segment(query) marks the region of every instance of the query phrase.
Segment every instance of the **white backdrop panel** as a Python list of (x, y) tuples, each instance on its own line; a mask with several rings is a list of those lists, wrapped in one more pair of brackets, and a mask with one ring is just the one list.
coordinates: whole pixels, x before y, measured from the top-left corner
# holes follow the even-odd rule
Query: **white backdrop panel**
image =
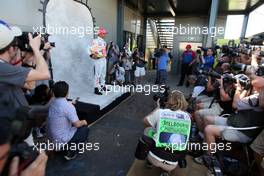
[[(69, 97), (73, 98), (86, 96), (94, 90), (92, 90), (93, 84), (93, 64), (88, 55), (87, 48), (93, 38), (93, 33), (82, 35), (82, 31), (80, 34), (72, 35), (76, 32), (69, 32), (67, 36), (67, 32), (63, 32), (58, 28), (78, 29), (81, 27), (93, 27), (93, 20), (90, 11), (83, 5), (72, 0), (50, 0), (47, 6), (46, 20), (51, 32), (54, 32), (52, 36), (50, 36), (50, 41), (56, 42), (56, 47), (53, 49), (51, 54), (52, 58), (53, 72), (55, 81), (63, 80), (68, 82), (70, 86), (70, 93)], [(56, 30), (52, 27), (56, 27), (57, 32)]]

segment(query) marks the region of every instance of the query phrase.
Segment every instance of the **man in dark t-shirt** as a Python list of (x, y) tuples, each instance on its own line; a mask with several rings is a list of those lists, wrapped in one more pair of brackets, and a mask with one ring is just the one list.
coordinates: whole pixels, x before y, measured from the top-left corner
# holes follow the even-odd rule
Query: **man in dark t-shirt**
[[(21, 106), (28, 105), (28, 104), (24, 95), (22, 89), (27, 82), (35, 81), (40, 80), (46, 80), (50, 78), (50, 74), (46, 63), (44, 59), (39, 50), (40, 46), (40, 35), (34, 38), (33, 38), (31, 34), (28, 35), (29, 40), (29, 44), (32, 50), (36, 64), (36, 69), (32, 69), (26, 68), (19, 66), (15, 66), (11, 64), (13, 60), (17, 58), (19, 53), (18, 42), (16, 37), (21, 35), (22, 31), (17, 27), (12, 27), (3, 21), (0, 20), (0, 101), (1, 117), (10, 117), (15, 110)], [(12, 113), (7, 106), (12, 106)]]

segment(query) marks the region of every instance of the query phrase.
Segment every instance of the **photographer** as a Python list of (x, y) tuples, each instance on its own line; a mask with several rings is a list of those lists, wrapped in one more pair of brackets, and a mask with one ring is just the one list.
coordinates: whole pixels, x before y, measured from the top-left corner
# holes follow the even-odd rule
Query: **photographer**
[(12, 160), (9, 166), (5, 166), (8, 158), (11, 147), (11, 146), (10, 142), (12, 138), (11, 130), (11, 125), (7, 118), (1, 118), (0, 121), (0, 175), (1, 175), (4, 168), (4, 167), (8, 167), (9, 172), (9, 176), (19, 176), (17, 175), (24, 176), (44, 176), (45, 174), (46, 166), (48, 158), (46, 154), (44, 152), (38, 155), (37, 157), (29, 166), (22, 170), (19, 170), (20, 160), (20, 158), (16, 156)]
[(169, 57), (169, 50), (166, 48), (162, 48), (160, 51), (161, 54), (159, 58), (158, 56), (157, 63), (157, 84), (162, 85), (166, 85), (167, 83), (167, 76), (168, 78), (167, 69), (170, 58)]
[(206, 52), (206, 56), (202, 57), (202, 64), (201, 68), (204, 70), (209, 70), (213, 68), (214, 60), (214, 52), (213, 48), (209, 48), (205, 51), (203, 52)]
[(220, 85), (218, 81), (210, 76), (208, 76), (208, 78), (207, 83), (205, 87), (205, 92), (201, 95), (197, 97), (196, 98), (196, 110), (194, 114), (195, 120), (197, 123), (198, 128), (201, 132), (203, 129), (203, 120), (204, 116), (209, 115), (220, 115), (222, 111), (222, 109), (217, 101), (220, 97), (219, 91), (219, 87)]
[(218, 115), (227, 113), (229, 114), (234, 112), (232, 107), (233, 99), (233, 98), (235, 94), (235, 86), (230, 77), (233, 77), (230, 73), (230, 66), (228, 63), (224, 63), (221, 67), (222, 72), (224, 76), (218, 75), (214, 75), (219, 77), (221, 77), (216, 79), (214, 84), (210, 83), (212, 79), (210, 75), (208, 79), (207, 89), (208, 91), (208, 86), (214, 93), (213, 98), (209, 99), (207, 99), (203, 96), (200, 100), (201, 100), (203, 106), (199, 105), (198, 103), (199, 108), (203, 108), (204, 109), (197, 110), (194, 115), (195, 119), (197, 123), (198, 129), (202, 132), (205, 126), (204, 118), (209, 115), (212, 116), (218, 116)]
[(4, 168), (4, 167), (9, 155), (10, 147), (10, 142), (12, 137), (11, 130), (10, 131), (11, 126), (10, 122), (5, 118), (0, 118), (0, 176), (2, 172)]
[(125, 76), (126, 72), (122, 62), (118, 62), (114, 64), (114, 66), (110, 72), (110, 74), (114, 75), (114, 78), (112, 82), (113, 84), (117, 84), (121, 86), (125, 81)]
[(130, 84), (131, 82), (131, 76), (132, 64), (131, 60), (127, 54), (125, 53), (124, 53), (121, 59), (122, 63), (122, 66), (125, 70), (125, 84)]
[[(242, 130), (238, 130), (241, 128), (245, 128), (259, 126), (263, 126), (264, 124), (263, 114), (264, 110), (264, 88), (260, 93), (258, 99), (259, 103), (260, 111), (255, 111), (253, 108), (245, 110), (243, 109), (238, 109), (238, 113), (232, 114), (227, 118), (216, 116), (207, 116), (204, 118), (205, 122), (205, 127), (204, 131), (205, 137), (205, 142), (210, 146), (207, 154), (194, 159), (197, 163), (202, 164), (203, 160), (208, 161), (212, 158), (212, 153), (211, 144), (215, 144), (217, 138), (221, 138), (228, 141), (233, 142), (247, 143), (251, 141), (259, 134), (260, 130), (258, 129)], [(239, 87), (236, 91), (241, 91)]]
[[(87, 140), (88, 136), (89, 129), (88, 129), (86, 120), (79, 120), (76, 110), (72, 103), (68, 102), (66, 99), (69, 93), (69, 85), (63, 81), (59, 81), (54, 84), (53, 91), (55, 98), (50, 105), (49, 111), (49, 115), (47, 121), (47, 125), (48, 137), (54, 144), (58, 144), (60, 148), (61, 144), (68, 145), (68, 147), (64, 154), (64, 158), (67, 160), (71, 160), (77, 157), (78, 152), (79, 152), (77, 148), (71, 150), (71, 145), (76, 144), (83, 143)], [(62, 149), (57, 147), (56, 147), (57, 151)]]
[(121, 54), (121, 52), (119, 52), (119, 48), (118, 45), (117, 45), (112, 41), (111, 40), (109, 44), (107, 44), (107, 72), (108, 73), (107, 76), (107, 83), (111, 83), (113, 80), (113, 78), (111, 74), (110, 73), (116, 62), (119, 61), (119, 57)]
[[(179, 113), (178, 112), (186, 115), (189, 116), (189, 115), (186, 111), (188, 104), (182, 92), (178, 91), (179, 90), (174, 90), (169, 94), (167, 102), (165, 102), (165, 109), (168, 109), (175, 112), (175, 113)], [(149, 131), (148, 127), (151, 127), (155, 131), (160, 118), (160, 112), (159, 114), (160, 108), (159, 100), (158, 99), (156, 109), (144, 118), (145, 133), (148, 129)]]
[[(262, 108), (259, 107), (259, 94), (257, 91), (253, 91), (251, 94), (251, 91), (243, 89), (243, 88), (239, 82), (239, 80), (236, 86), (236, 89), (232, 105), (233, 108), (237, 110), (245, 110), (252, 109), (256, 111), (262, 111)], [(253, 89), (255, 89), (254, 86), (253, 84)]]
[[(0, 100), (2, 102), (11, 100), (14, 101), (14, 109), (15, 109), (23, 105), (28, 105), (22, 89), (26, 83), (33, 81), (41, 80), (45, 80), (50, 78), (50, 74), (46, 63), (44, 59), (39, 50), (40, 46), (40, 36), (33, 38), (32, 34), (28, 34), (29, 42), (30, 47), (32, 48), (36, 65), (36, 69), (24, 68), (25, 67), (15, 66), (11, 65), (12, 61), (16, 56), (19, 49), (16, 37), (21, 35), (22, 33), (20, 29), (16, 27), (11, 27), (3, 21), (0, 21), (0, 29), (1, 27), (0, 34), (0, 90), (4, 93), (0, 96)], [(8, 117), (10, 114), (7, 114)]]

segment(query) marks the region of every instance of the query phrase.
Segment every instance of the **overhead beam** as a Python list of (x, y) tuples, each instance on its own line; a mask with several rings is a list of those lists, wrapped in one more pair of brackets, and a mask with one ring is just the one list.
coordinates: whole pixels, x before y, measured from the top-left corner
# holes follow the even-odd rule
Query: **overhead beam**
[(172, 16), (175, 16), (176, 14), (177, 9), (176, 11), (176, 5), (173, 0), (168, 0), (169, 3), (173, 12), (170, 12), (175, 14), (173, 15), (172, 13)]
[(241, 40), (245, 38), (247, 28), (248, 24), (249, 14), (248, 14), (244, 16), (242, 28), (240, 38)]
[[(216, 26), (216, 24), (218, 13), (219, 4), (219, 0), (212, 0), (211, 3), (210, 12), (209, 23), (208, 27), (211, 28)], [(206, 40), (206, 47), (212, 47), (213, 41), (212, 35), (211, 37), (208, 33)]]
[[(146, 13), (145, 15), (149, 18), (157, 18), (155, 19), (162, 18), (171, 18), (173, 17), (171, 13), (169, 12), (161, 12), (159, 13)], [(176, 15), (178, 17), (194, 17), (192, 16), (201, 17), (201, 16), (204, 17), (204, 16), (207, 17), (208, 15), (208, 13), (194, 12), (189, 12), (191, 13), (185, 12), (177, 12)], [(234, 11), (219, 11), (218, 16), (233, 15), (243, 15), (248, 13), (247, 11), (243, 10), (238, 10)]]
[(249, 13), (253, 11), (257, 8), (264, 4), (264, 0), (259, 0), (254, 6), (250, 7), (247, 11), (247, 13)]
[(123, 47), (124, 44), (123, 41), (124, 43), (123, 39), (124, 23), (124, 2), (125, 4), (124, 0), (118, 0), (117, 3), (117, 10), (118, 8), (117, 15), (117, 43), (120, 48)]

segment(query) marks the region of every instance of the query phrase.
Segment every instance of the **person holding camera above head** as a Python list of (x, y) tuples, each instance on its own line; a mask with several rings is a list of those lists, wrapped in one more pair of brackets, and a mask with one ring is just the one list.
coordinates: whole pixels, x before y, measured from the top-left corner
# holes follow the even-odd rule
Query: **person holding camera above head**
[[(78, 150), (70, 150), (70, 146), (74, 144), (78, 145), (78, 144), (86, 141), (88, 136), (89, 129), (88, 129), (86, 120), (79, 120), (76, 110), (72, 103), (67, 101), (67, 97), (69, 93), (69, 86), (65, 81), (60, 81), (55, 83), (53, 87), (53, 91), (55, 98), (50, 104), (49, 113), (47, 121), (47, 126), (48, 138), (55, 144), (59, 144), (59, 145), (63, 144), (68, 145), (69, 149), (65, 151), (64, 157), (66, 160), (70, 160), (75, 159), (78, 153)], [(61, 150), (61, 148), (56, 148), (57, 150)]]
[[(30, 47), (32, 48), (36, 65), (36, 69), (32, 69), (18, 66), (11, 65), (12, 61), (16, 56), (19, 49), (16, 37), (22, 34), (21, 30), (17, 27), (11, 27), (6, 23), (4, 21), (0, 21), (0, 89), (3, 93), (0, 97), (0, 101), (14, 100), (14, 109), (18, 108), (23, 105), (28, 105), (22, 89), (26, 83), (33, 81), (50, 79), (50, 74), (46, 63), (43, 57), (40, 52), (40, 36), (33, 38), (31, 33), (28, 34), (29, 42)], [(7, 114), (8, 117), (11, 114)]]
[(132, 63), (129, 57), (126, 53), (124, 53), (121, 59), (122, 65), (122, 66), (125, 70), (125, 84), (130, 84), (131, 82), (131, 77)]
[(207, 48), (206, 52), (206, 56), (204, 57), (202, 57), (202, 64), (201, 68), (204, 70), (211, 70), (213, 68), (214, 60), (214, 52), (213, 48)]
[(167, 69), (170, 58), (169, 57), (169, 51), (167, 47), (165, 46), (164, 48), (160, 49), (160, 55), (157, 59), (157, 84), (162, 85), (166, 85), (167, 83), (167, 77), (168, 77), (167, 73)]
[[(8, 164), (7, 162), (10, 155), (11, 146), (12, 134), (11, 125), (10, 121), (7, 120), (7, 118), (1, 118), (0, 121), (0, 175), (5, 174), (11, 176), (19, 176), (17, 175), (24, 176), (44, 176), (45, 174), (46, 166), (48, 158), (44, 151), (35, 157), (37, 158), (31, 162), (26, 168), (21, 169), (21, 165), (23, 164), (21, 160), (18, 156), (15, 156)], [(6, 170), (4, 170), (8, 173), (3, 173), (4, 168), (6, 168)]]
[(108, 43), (107, 46), (107, 83), (109, 83), (109, 84), (113, 81), (113, 77), (112, 74), (110, 74), (111, 71), (114, 66), (114, 64), (118, 61), (119, 61), (120, 54), (121, 54), (119, 50), (119, 48), (117, 44), (113, 43), (113, 41), (110, 41), (109, 45)]
[(89, 51), (88, 51), (90, 56), (94, 61), (94, 93), (97, 95), (103, 95), (101, 91), (106, 91), (105, 83), (107, 68), (107, 60), (106, 62), (107, 51), (106, 49), (107, 45), (104, 39), (107, 33), (106, 29), (100, 27), (98, 31), (98, 37), (92, 41), (92, 45), (89, 47)]

